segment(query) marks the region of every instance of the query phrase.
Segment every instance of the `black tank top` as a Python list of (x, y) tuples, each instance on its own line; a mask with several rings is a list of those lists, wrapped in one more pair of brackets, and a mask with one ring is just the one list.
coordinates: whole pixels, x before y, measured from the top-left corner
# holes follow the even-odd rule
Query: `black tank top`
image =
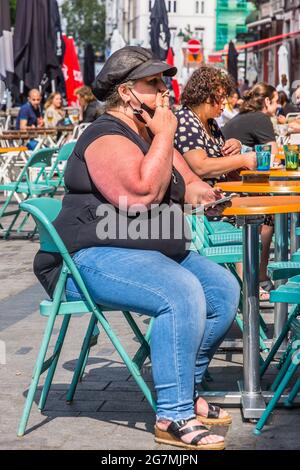
[[(127, 138), (138, 146), (145, 156), (151, 144), (147, 142), (122, 121), (108, 114), (104, 114), (88, 127), (78, 141), (73, 152), (68, 161), (65, 173), (65, 183), (67, 192), (63, 199), (62, 210), (53, 224), (67, 247), (68, 251), (72, 254), (84, 248), (99, 246), (110, 246), (159, 251), (171, 258), (180, 259), (186, 255), (186, 248), (189, 241), (188, 230), (182, 210), (184, 202), (185, 188), (184, 180), (178, 171), (174, 168), (169, 186), (159, 208), (173, 206), (172, 209), (180, 213), (182, 229), (179, 238), (173, 217), (170, 218), (170, 237), (164, 239), (160, 230), (159, 238), (137, 239), (119, 237), (119, 233), (112, 239), (99, 239), (97, 233), (97, 227), (102, 217), (96, 214), (100, 204), (110, 204), (98, 190), (91, 179), (84, 156), (89, 145), (102, 136), (109, 135), (120, 135)], [(48, 293), (52, 295), (61, 269), (62, 261), (60, 255), (39, 251), (34, 262), (34, 272)], [(161, 219), (164, 210), (147, 212), (147, 224), (151, 223), (152, 217), (157, 216)], [(127, 227), (133, 221), (133, 216), (125, 216)], [(118, 226), (120, 214), (116, 208), (116, 221)], [(124, 222), (124, 214), (121, 218)]]

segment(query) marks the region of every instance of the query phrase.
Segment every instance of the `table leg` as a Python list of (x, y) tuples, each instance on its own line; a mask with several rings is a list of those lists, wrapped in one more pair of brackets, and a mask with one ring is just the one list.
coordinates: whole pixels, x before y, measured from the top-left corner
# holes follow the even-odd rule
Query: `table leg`
[[(275, 262), (288, 261), (288, 214), (275, 214)], [(275, 342), (282, 330), (282, 329), (286, 322), (288, 317), (288, 305), (281, 303), (276, 303), (274, 309), (274, 332), (273, 341)], [(286, 283), (285, 279), (279, 281), (275, 281), (275, 288), (277, 288), (281, 285)], [(285, 340), (282, 344), (279, 352), (285, 351), (287, 345)]]
[(300, 213), (292, 213), (291, 216), (290, 238), (291, 242), (290, 241), (291, 247), (291, 255), (295, 253), (300, 247), (300, 241), (299, 236), (296, 236), (296, 228), (300, 226)]
[(259, 228), (263, 221), (263, 217), (245, 217), (243, 228), (244, 252), (243, 285), (244, 292), (243, 299), (243, 320), (244, 324), (243, 339), (244, 382), (242, 386), (242, 410), (245, 419), (259, 419), (265, 409), (265, 402), (261, 393), (260, 374), (259, 321)]

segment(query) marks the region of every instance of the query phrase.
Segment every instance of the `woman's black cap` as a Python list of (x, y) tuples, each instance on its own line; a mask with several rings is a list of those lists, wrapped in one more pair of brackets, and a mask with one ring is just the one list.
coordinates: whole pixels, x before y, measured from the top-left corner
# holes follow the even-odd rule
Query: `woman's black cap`
[(150, 50), (141, 47), (127, 46), (112, 54), (105, 63), (102, 69), (96, 78), (93, 89), (94, 95), (101, 101), (105, 101), (113, 90), (115, 86), (129, 80), (133, 80), (142, 78), (160, 73), (164, 75), (172, 77), (177, 73), (177, 69), (158, 59), (156, 59)]

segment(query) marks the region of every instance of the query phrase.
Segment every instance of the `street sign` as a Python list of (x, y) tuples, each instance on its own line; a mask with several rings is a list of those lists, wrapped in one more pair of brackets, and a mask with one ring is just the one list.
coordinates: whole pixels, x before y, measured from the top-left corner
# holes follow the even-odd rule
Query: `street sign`
[(245, 43), (249, 42), (253, 42), (257, 40), (257, 34), (254, 32), (242, 32), (236, 34), (236, 40), (239, 42), (245, 42)]
[(201, 44), (200, 40), (196, 39), (190, 39), (187, 44), (188, 44), (188, 50), (190, 54), (199, 54), (201, 51)]

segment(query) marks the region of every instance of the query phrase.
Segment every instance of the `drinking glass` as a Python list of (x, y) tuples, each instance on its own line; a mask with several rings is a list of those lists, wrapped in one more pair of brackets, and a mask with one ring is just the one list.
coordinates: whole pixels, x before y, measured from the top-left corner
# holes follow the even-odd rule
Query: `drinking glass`
[(270, 170), (271, 160), (271, 145), (257, 145), (255, 146), (257, 165), (257, 170), (260, 171), (266, 171)]
[(293, 171), (298, 170), (299, 166), (299, 161), (300, 145), (285, 145), (284, 148), (285, 158), (286, 170), (291, 170), (289, 171), (295, 170)]

